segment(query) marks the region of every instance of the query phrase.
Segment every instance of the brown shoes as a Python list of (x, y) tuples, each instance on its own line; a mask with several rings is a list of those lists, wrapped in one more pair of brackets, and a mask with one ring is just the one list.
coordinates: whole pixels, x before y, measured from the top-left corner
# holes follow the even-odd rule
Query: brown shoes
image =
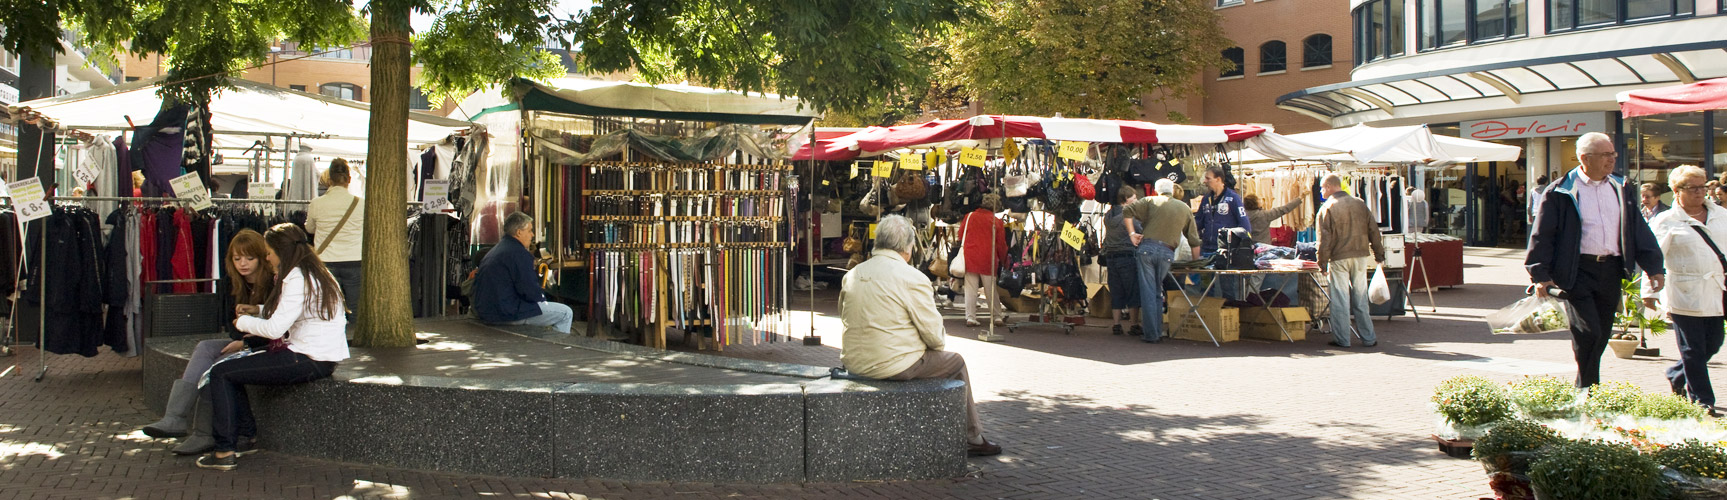
[(985, 439), (982, 444), (968, 444), (968, 448), (967, 453), (969, 457), (975, 457), (994, 456), (1002, 453), (1002, 447)]

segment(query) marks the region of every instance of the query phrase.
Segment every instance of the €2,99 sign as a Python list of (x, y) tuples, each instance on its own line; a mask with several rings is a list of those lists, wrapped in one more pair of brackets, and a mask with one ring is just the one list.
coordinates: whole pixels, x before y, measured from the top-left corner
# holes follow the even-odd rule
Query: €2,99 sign
[(22, 223), (42, 218), (48, 216), (51, 212), (49, 204), (45, 199), (43, 188), (36, 177), (30, 178), (6, 184), (13, 199), (13, 203), (17, 210), (18, 221)]
[(428, 212), (445, 210), (453, 207), (448, 200), (449, 180), (425, 180), (423, 186), (423, 193), (422, 197), (423, 209)]
[(169, 181), (176, 197), (187, 198), (190, 207), (194, 210), (201, 210), (213, 207), (208, 190), (200, 177), (195, 171), (175, 178)]

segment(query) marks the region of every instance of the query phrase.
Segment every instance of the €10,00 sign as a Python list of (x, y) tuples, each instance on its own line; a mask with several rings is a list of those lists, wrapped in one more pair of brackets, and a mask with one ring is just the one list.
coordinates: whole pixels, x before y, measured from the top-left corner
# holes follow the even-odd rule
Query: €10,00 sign
[(208, 190), (200, 177), (195, 171), (170, 180), (170, 184), (176, 197), (186, 198), (191, 209), (198, 210), (213, 207)]
[(6, 184), (16, 209), (19, 224), (48, 216), (51, 212), (49, 203), (45, 199), (43, 187), (35, 176), (30, 178)]

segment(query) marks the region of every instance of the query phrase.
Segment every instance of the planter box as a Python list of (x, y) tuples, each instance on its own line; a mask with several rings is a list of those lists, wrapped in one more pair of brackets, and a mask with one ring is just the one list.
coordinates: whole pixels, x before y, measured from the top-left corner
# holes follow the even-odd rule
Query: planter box
[(1633, 340), (1609, 339), (1609, 346), (1617, 357), (1624, 359), (1632, 359), (1638, 349), (1639, 341)]
[(1454, 458), (1471, 459), (1471, 455), (1473, 446), (1473, 440), (1467, 440), (1463, 439), (1453, 440), (1443, 439), (1435, 435), (1431, 437), (1437, 442), (1439, 450)]
[(1284, 333), (1286, 330), (1290, 340), (1297, 341), (1304, 340), (1310, 317), (1306, 309), (1302, 307), (1269, 308), (1252, 307), (1240, 309), (1240, 328), (1242, 337), (1274, 341), (1285, 341)]

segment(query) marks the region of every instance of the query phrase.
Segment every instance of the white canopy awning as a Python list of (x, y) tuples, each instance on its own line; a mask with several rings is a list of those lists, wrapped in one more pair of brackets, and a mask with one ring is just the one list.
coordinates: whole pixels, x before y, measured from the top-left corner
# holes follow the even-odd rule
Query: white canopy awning
[[(212, 123), (216, 148), (245, 148), (260, 140), (270, 141), (278, 151), (284, 147), (283, 137), (299, 137), (319, 155), (356, 158), (366, 156), (369, 131), (370, 109), (367, 103), (291, 90), (251, 81), (232, 79), (231, 84), (238, 88), (221, 90), (211, 97)], [(70, 95), (29, 101), (15, 106), (29, 108), (58, 122), (62, 127), (89, 131), (124, 130), (151, 122), (161, 107), (162, 100), (156, 93), (165, 76)], [(472, 123), (411, 110), (409, 114), (408, 141), (410, 145), (439, 142), (455, 132), (470, 127)]]
[(1257, 137), (1248, 139), (1247, 144), (1251, 149), (1242, 153), (1239, 164), (1274, 161), (1323, 161), (1362, 164), (1396, 164), (1423, 163), (1432, 165), (1484, 161), (1515, 161), (1522, 155), (1520, 147), (1432, 134), (1425, 125), (1379, 128), (1359, 125), (1352, 127), (1285, 136), (1290, 142), (1275, 136), (1265, 138)]

